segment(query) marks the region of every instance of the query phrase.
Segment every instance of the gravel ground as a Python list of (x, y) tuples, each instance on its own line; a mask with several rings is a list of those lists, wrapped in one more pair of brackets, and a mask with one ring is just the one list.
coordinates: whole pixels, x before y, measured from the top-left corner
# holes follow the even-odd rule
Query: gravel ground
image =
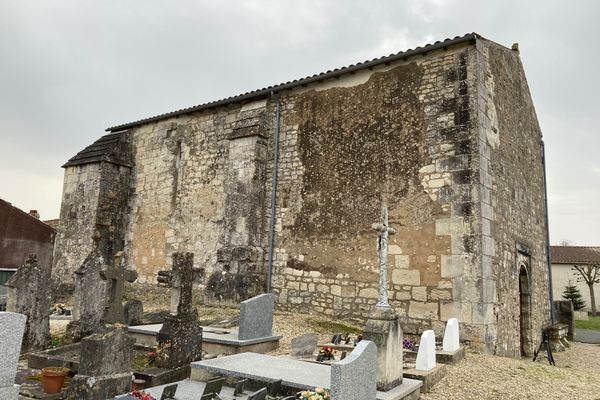
[[(529, 359), (514, 359), (494, 356), (468, 351), (467, 357), (456, 366), (448, 366), (446, 377), (429, 393), (420, 396), (424, 400), (459, 399), (541, 399), (545, 400), (564, 399), (600, 400), (600, 345), (579, 343), (575, 343), (565, 352), (555, 353), (556, 367), (549, 366), (544, 357), (534, 363)], [(328, 341), (333, 334), (348, 330), (360, 330), (361, 326), (357, 322), (333, 320), (320, 315), (314, 315), (277, 311), (274, 320), (274, 334), (282, 336), (279, 349), (269, 354), (278, 355), (287, 355), (290, 351), (290, 345), (292, 338), (308, 332), (319, 333), (322, 342)], [(206, 307), (198, 306), (200, 319), (225, 318), (239, 314), (238, 310), (230, 308)], [(65, 328), (63, 321), (53, 321), (52, 332), (58, 333)]]
[(456, 366), (449, 366), (446, 377), (437, 385), (431, 393), (420, 396), (424, 400), (445, 399), (544, 399), (600, 399), (600, 346), (580, 343), (574, 343), (568, 351), (555, 354), (556, 367), (549, 366), (545, 358), (534, 363), (529, 359), (513, 359), (469, 352), (464, 360)]

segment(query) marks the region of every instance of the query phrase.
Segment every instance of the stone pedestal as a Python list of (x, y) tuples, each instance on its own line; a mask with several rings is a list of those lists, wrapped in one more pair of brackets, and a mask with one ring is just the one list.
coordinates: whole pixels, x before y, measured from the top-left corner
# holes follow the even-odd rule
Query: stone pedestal
[(202, 328), (199, 322), (193, 317), (168, 316), (157, 336), (158, 354), (155, 363), (156, 367), (169, 369), (188, 366), (191, 362), (201, 360), (202, 352)]
[(91, 400), (102, 400), (113, 397), (118, 394), (129, 391), (131, 383), (131, 365), (133, 357), (133, 340), (129, 335), (125, 326), (111, 327), (105, 334), (97, 333), (82, 339), (79, 372), (73, 379), (67, 391), (66, 400), (86, 399)]
[(403, 338), (398, 316), (392, 308), (384, 309), (377, 308), (373, 314), (368, 320), (364, 329), (363, 339), (371, 341), (377, 346), (378, 353), (377, 362), (378, 366), (377, 383), (377, 390), (383, 391), (387, 391), (401, 384), (403, 373), (403, 353), (402, 342)]
[(549, 336), (549, 344), (553, 352), (560, 352), (565, 350), (571, 346), (567, 339), (568, 335), (568, 325), (564, 324), (556, 324), (547, 328), (547, 332)]

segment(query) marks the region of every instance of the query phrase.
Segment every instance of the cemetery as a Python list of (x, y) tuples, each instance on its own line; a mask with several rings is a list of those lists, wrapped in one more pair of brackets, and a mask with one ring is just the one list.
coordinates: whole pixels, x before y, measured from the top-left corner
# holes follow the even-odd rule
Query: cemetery
[[(277, 327), (283, 328), (291, 315), (282, 315), (277, 325), (274, 295), (269, 293), (261, 294), (240, 302), (237, 327), (222, 328), (202, 325), (193, 297), (192, 278), (194, 253), (174, 252), (169, 286), (170, 300), (168, 313), (160, 324), (135, 325), (144, 319), (141, 315), (131, 318), (126, 306), (133, 303), (140, 314), (144, 302), (125, 301), (126, 284), (137, 279), (135, 271), (128, 269), (122, 252), (117, 252), (109, 264), (99, 251), (93, 251), (76, 274), (76, 292), (72, 318), (64, 331), (65, 344), (52, 347), (46, 341), (50, 337), (47, 293), (40, 289), (37, 296), (26, 296), (45, 279), (39, 272), (35, 255), (30, 256), (9, 283), (9, 306), (23, 313), (0, 312), (0, 332), (3, 336), (0, 399), (137, 399), (298, 399), (319, 392), (335, 400), (414, 400), (436, 394), (436, 387), (443, 384), (445, 377), (465, 365), (465, 360), (478, 353), (467, 353), (468, 342), (461, 342), (461, 322), (455, 317), (446, 322), (443, 336), (436, 337), (434, 329), (424, 330), (420, 336), (403, 335), (401, 317), (389, 303), (387, 290), (388, 240), (395, 232), (389, 225), (386, 204), (382, 201), (380, 222), (372, 225), (378, 236), (377, 249), (380, 274), (378, 300), (363, 328), (349, 328), (343, 333), (331, 331), (345, 326), (336, 320), (316, 334), (315, 326), (296, 326), (285, 332), (285, 349), (280, 346), (283, 335), (278, 334)], [(554, 362), (552, 352), (563, 351), (572, 345), (566, 340), (575, 315), (570, 302), (555, 302), (558, 324), (547, 330), (547, 342), (540, 343), (537, 366), (543, 361)], [(15, 383), (17, 376), (41, 370), (41, 385), (21, 379), (21, 387)], [(21, 350), (26, 357), (28, 367), (17, 375), (17, 365)], [(540, 352), (545, 343), (548, 354)]]

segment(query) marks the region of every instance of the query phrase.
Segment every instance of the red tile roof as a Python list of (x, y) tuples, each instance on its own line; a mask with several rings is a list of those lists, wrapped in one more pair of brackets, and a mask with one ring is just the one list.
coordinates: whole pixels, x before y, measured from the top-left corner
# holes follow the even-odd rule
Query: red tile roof
[(600, 264), (600, 247), (582, 246), (551, 246), (551, 264)]

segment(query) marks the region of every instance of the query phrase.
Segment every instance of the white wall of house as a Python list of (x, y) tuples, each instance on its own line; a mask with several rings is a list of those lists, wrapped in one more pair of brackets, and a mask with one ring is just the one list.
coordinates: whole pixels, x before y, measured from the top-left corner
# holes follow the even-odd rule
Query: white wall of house
[[(553, 300), (563, 300), (562, 295), (569, 281), (569, 280), (578, 287), (586, 303), (584, 310), (591, 311), (591, 307), (590, 296), (588, 287), (585, 283), (577, 281), (578, 273), (572, 269), (574, 265), (566, 264), (552, 264), (552, 270)], [(595, 284), (594, 287), (597, 310), (600, 310), (600, 284)]]

